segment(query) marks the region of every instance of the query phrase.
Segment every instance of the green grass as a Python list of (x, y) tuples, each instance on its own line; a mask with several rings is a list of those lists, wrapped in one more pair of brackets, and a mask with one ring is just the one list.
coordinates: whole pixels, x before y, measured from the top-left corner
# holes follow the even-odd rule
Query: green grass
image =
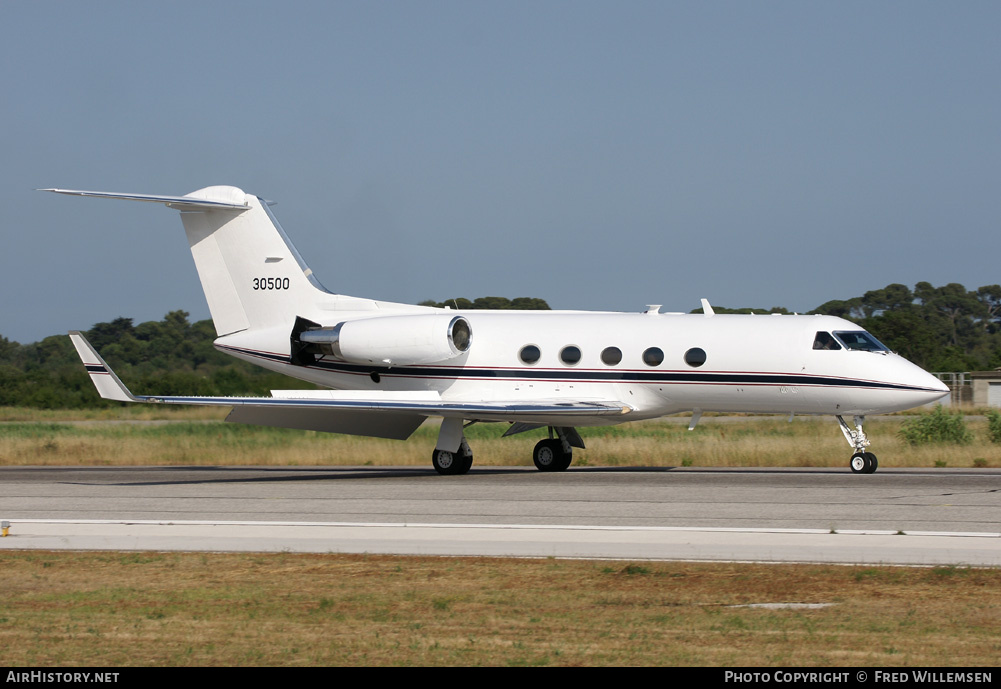
[[(224, 423), (216, 416), (165, 413), (165, 419), (137, 418), (129, 412), (116, 419), (106, 417), (60, 422), (50, 415), (8, 414), (18, 419), (0, 424), (0, 465), (213, 465), (326, 466), (335, 465), (428, 466), (438, 429), (434, 422), (425, 423), (408, 442)], [(688, 431), (686, 417), (579, 429), (589, 449), (575, 451), (574, 466), (769, 467), (845, 467), (850, 451), (835, 423), (827, 417), (798, 417), (790, 423), (784, 417), (706, 417), (694, 431)], [(969, 443), (957, 445), (924, 440), (913, 445), (905, 436), (914, 424), (937, 423), (937, 412), (918, 416), (871, 417), (865, 427), (882, 467), (928, 467), (937, 466), (990, 468), (1001, 466), (1001, 443), (992, 442), (991, 418), (978, 417), (963, 422)], [(546, 432), (542, 429), (502, 439), (507, 423), (470, 425), (465, 431), (475, 456), (475, 466), (530, 466), (532, 447)]]

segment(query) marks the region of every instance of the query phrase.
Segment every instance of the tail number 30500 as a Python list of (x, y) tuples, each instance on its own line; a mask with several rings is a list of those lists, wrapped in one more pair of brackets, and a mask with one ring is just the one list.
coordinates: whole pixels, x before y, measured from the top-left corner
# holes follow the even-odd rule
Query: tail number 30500
[(289, 278), (274, 278), (270, 277), (266, 278), (253, 278), (253, 290), (288, 290), (290, 285)]

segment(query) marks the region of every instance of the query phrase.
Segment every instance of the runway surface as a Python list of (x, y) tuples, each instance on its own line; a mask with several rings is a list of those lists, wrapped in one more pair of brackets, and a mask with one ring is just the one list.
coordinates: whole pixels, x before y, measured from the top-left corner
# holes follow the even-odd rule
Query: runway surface
[(475, 468), (466, 476), (440, 477), (429, 468), (355, 467), (237, 468), (147, 467), (109, 468), (1, 467), (0, 472), (0, 519), (11, 521), (10, 536), (0, 539), (0, 548), (163, 550), (358, 552), (410, 554), (912, 564), (1001, 565), (1001, 471), (989, 469), (882, 469), (874, 475), (853, 475), (845, 469), (630, 469), (574, 468), (561, 474), (544, 474), (528, 468)]

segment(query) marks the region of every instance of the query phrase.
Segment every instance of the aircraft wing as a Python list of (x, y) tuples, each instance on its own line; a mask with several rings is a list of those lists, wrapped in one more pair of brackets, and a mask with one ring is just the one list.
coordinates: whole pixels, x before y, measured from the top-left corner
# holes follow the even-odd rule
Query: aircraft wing
[(83, 363), (102, 398), (125, 402), (133, 402), (233, 407), (226, 421), (290, 428), (399, 439), (407, 439), (428, 416), (484, 421), (503, 421), (547, 425), (572, 426), (595, 417), (629, 414), (634, 408), (620, 401), (546, 399), (509, 401), (456, 401), (444, 399), (435, 391), (316, 391), (302, 390), (272, 391), (272, 397), (137, 396), (132, 394), (79, 331), (71, 331), (69, 335)]

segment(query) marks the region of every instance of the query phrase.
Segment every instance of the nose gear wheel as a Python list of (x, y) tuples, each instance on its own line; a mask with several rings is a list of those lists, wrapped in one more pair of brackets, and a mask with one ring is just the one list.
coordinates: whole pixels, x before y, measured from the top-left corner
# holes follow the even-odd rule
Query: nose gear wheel
[(864, 474), (874, 473), (878, 467), (876, 455), (865, 450), (871, 444), (863, 429), (865, 416), (859, 415), (854, 416), (855, 429), (850, 428), (841, 415), (836, 417), (847, 441), (853, 447), (854, 451), (850, 461), (850, 468), (853, 473)]

